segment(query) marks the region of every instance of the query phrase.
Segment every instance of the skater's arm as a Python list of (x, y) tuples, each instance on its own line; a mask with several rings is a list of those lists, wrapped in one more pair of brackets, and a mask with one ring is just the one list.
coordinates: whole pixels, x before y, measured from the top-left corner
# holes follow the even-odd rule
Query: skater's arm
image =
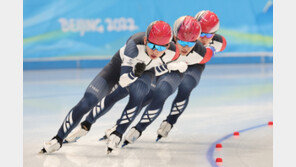
[(226, 40), (222, 35), (216, 34), (215, 35), (213, 38), (211, 44), (210, 42), (210, 46), (213, 46), (216, 50), (216, 52), (222, 52), (225, 48), (227, 44)]
[(138, 54), (138, 49), (135, 42), (133, 40), (129, 40), (126, 45), (124, 52), (123, 59), (122, 58), (121, 72), (120, 76), (119, 83), (121, 87), (125, 87), (137, 80), (138, 76), (136, 75), (135, 74), (135, 67), (138, 62), (135, 58)]
[(186, 71), (188, 66), (187, 66), (186, 62), (182, 61), (174, 61), (155, 67), (155, 75), (158, 76), (162, 75), (168, 72), (174, 71), (178, 71), (182, 73)]
[(153, 69), (155, 69), (155, 75), (158, 76), (159, 76), (171, 71), (178, 71), (182, 73), (186, 71), (187, 69), (187, 63), (184, 61), (180, 61), (179, 56), (180, 58), (180, 56), (179, 52), (178, 47), (175, 46), (174, 42), (172, 42), (171, 41), (170, 46), (167, 52), (167, 56), (170, 57), (169, 61), (164, 64), (157, 66)]
[(215, 34), (215, 35), (212, 40), (212, 41), (207, 48), (206, 47), (208, 53), (205, 55), (203, 59), (200, 63), (200, 64), (204, 64), (208, 62), (215, 54), (216, 52), (220, 52), (224, 50), (227, 44), (227, 43), (224, 37), (218, 34)]
[(134, 68), (126, 66), (121, 66), (121, 75), (119, 81), (119, 83), (121, 87), (125, 87), (137, 80), (138, 77), (136, 77), (132, 69)]
[(215, 52), (215, 48), (211, 46), (209, 46), (205, 47), (200, 41), (197, 41), (191, 53), (187, 56), (186, 57), (186, 61), (188, 65), (199, 64), (204, 64), (206, 63), (214, 56)]
[(155, 72), (155, 76), (159, 76), (164, 74), (168, 72), (170, 70), (167, 69), (167, 65), (165, 64), (161, 64), (163, 65), (157, 66), (154, 68)]
[(211, 60), (212, 56), (213, 57), (215, 53), (215, 48), (212, 46), (208, 46), (210, 47), (206, 47), (206, 51), (201, 62), (198, 64), (204, 64)]

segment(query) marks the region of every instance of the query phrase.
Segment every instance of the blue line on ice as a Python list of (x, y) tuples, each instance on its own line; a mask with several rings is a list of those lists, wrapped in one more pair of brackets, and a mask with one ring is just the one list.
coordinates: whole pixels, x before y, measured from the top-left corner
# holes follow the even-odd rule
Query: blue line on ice
[[(231, 134), (229, 134), (223, 137), (212, 143), (210, 147), (207, 152), (207, 158), (210, 163), (212, 167), (218, 167), (214, 158), (214, 153), (216, 144), (221, 143), (225, 140), (226, 140), (234, 135), (233, 134), (232, 132)], [(240, 133), (241, 133), (251, 130), (259, 128), (266, 126), (268, 126), (268, 124), (266, 123), (264, 124), (263, 124), (255, 126), (241, 130), (237, 131)]]

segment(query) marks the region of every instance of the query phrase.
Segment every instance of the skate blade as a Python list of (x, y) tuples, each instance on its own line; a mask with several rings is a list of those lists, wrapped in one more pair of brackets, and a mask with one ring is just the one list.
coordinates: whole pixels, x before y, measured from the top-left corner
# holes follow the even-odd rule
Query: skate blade
[(129, 144), (129, 142), (125, 140), (121, 147), (122, 148)]
[(45, 149), (43, 148), (42, 147), (41, 151), (38, 152), (38, 154), (43, 154), (47, 153)]
[(103, 137), (98, 140), (99, 141), (103, 141), (107, 139), (107, 136), (105, 134)]
[(80, 139), (80, 137), (76, 137), (75, 140), (71, 141), (64, 140), (63, 143), (63, 144), (68, 143), (73, 143), (77, 142), (78, 139)]
[(110, 154), (111, 153), (113, 149), (109, 147), (107, 149), (107, 154)]
[(157, 142), (163, 137), (159, 135), (158, 134), (156, 141)]
[(76, 143), (78, 141), (76, 140), (70, 142), (65, 140), (64, 139), (63, 144), (74, 143)]
[(69, 142), (65, 140), (64, 139), (63, 144), (64, 144), (71, 143)]

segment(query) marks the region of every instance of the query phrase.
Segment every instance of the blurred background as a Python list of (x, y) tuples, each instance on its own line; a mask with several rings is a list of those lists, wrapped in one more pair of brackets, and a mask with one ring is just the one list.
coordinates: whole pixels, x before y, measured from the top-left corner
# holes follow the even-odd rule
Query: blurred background
[(208, 0), (204, 1), (194, 0), (183, 0), (182, 2), (177, 0), (151, 0), (147, 1), (133, 0), (124, 1), (120, 0), (97, 1), (87, 0), (77, 0), (73, 1), (63, 0), (44, 1), (34, 0), (23, 0), (23, 50), (24, 70), (54, 69), (73, 68), (99, 68), (104, 66), (110, 59), (117, 50), (123, 46), (128, 38), (135, 33), (145, 31), (147, 26), (153, 21), (158, 20), (162, 20), (167, 22), (172, 26), (177, 18), (184, 15), (189, 15), (193, 16), (201, 10), (210, 10), (216, 13), (220, 20), (220, 30), (217, 32), (226, 38), (228, 44), (224, 52), (219, 54), (208, 63), (211, 64), (246, 63), (272, 63), (273, 39), (273, 3), (269, 0)]

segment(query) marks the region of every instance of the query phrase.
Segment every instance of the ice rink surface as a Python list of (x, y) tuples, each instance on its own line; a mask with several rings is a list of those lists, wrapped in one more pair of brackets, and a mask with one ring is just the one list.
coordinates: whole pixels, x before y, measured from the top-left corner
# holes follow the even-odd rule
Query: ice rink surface
[[(273, 127), (263, 126), (273, 119), (272, 103), (273, 92), (272, 64), (258, 65), (208, 65), (203, 74), (199, 86), (192, 92), (188, 107), (173, 128), (168, 137), (163, 139), (156, 143), (156, 132), (161, 122), (168, 115), (175, 93), (166, 102), (164, 108), (158, 119), (145, 130), (137, 142), (122, 149), (115, 150), (111, 155), (106, 155), (106, 146), (104, 142), (99, 142), (98, 139), (103, 136), (105, 130), (112, 127), (120, 116), (128, 98), (121, 100), (105, 115), (99, 119), (88, 134), (75, 143), (66, 144), (58, 151), (49, 155), (38, 155), (44, 141), (50, 140), (56, 133), (68, 111), (79, 101), (88, 85), (101, 69), (64, 70), (24, 71), (23, 80), (24, 91), (23, 135), (23, 162), (25, 167), (79, 167), (113, 167), (122, 166), (126, 167), (147, 166), (191, 166), (206, 167), (215, 166), (215, 159), (220, 156), (223, 160), (223, 167), (272, 167), (273, 157)], [(222, 150), (218, 151), (212, 148), (219, 140), (223, 146)], [(239, 138), (229, 136), (235, 131), (241, 131)], [(142, 114), (142, 111), (132, 125), (136, 124)]]

